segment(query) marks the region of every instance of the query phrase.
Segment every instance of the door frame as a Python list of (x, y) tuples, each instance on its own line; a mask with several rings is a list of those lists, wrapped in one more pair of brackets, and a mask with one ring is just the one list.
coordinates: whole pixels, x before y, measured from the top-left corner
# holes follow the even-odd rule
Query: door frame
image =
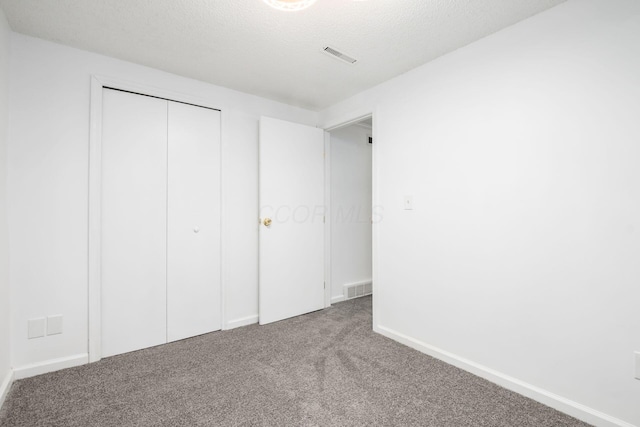
[[(322, 127), (325, 131), (325, 209), (327, 213), (325, 227), (325, 279), (326, 283), (325, 300), (325, 307), (331, 306), (331, 290), (332, 286), (331, 279), (331, 180), (330, 143), (331, 137), (329, 132), (352, 125), (367, 118), (372, 118), (372, 128), (371, 132), (375, 140), (372, 146), (372, 208), (378, 206), (379, 197), (378, 192), (379, 175), (377, 165), (377, 144), (378, 136), (377, 127), (378, 116), (376, 108), (365, 108), (340, 115), (325, 123)], [(375, 331), (378, 325), (376, 304), (378, 265), (377, 259), (378, 255), (378, 222), (372, 220), (372, 292), (373, 326)]]
[[(109, 88), (219, 110), (221, 114), (220, 163), (219, 171), (222, 184), (222, 149), (226, 115), (220, 107), (204, 99), (188, 95), (111, 77), (91, 75), (89, 156), (88, 217), (88, 356), (89, 363), (98, 361), (102, 358), (101, 339), (102, 322), (101, 317), (101, 242), (102, 227), (101, 223), (102, 155), (102, 144), (103, 90)], [(225, 323), (225, 284), (223, 280), (225, 276), (225, 261), (224, 244), (226, 234), (222, 225), (225, 221), (223, 208), (221, 202), (224, 198), (223, 191), (223, 184), (219, 190), (220, 198), (219, 202), (220, 210), (220, 265), (221, 269), (220, 280), (221, 297), (220, 302), (221, 324), (224, 329)]]

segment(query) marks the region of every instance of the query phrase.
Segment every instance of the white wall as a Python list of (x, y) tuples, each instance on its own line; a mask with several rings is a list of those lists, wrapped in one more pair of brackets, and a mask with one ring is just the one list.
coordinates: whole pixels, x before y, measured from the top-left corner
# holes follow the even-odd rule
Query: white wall
[(10, 372), (10, 314), (9, 297), (10, 293), (9, 282), (9, 252), (7, 216), (7, 188), (6, 184), (7, 168), (7, 148), (8, 98), (10, 29), (3, 12), (0, 8), (0, 405), (2, 404), (3, 394), (7, 389)]
[[(633, 0), (572, 0), (321, 112), (321, 124), (330, 126), (374, 109), (374, 169), (379, 185), (373, 202), (384, 205), (384, 217), (373, 236), (379, 246), (374, 259), (374, 318), (377, 330), (605, 426), (608, 415), (640, 426), (640, 381), (633, 379), (633, 350), (640, 350), (640, 47), (640, 2)], [(402, 195), (414, 195), (415, 211), (402, 210)], [(581, 408), (556, 396), (587, 406)]]
[(372, 212), (371, 145), (367, 142), (372, 130), (356, 125), (352, 125), (331, 132), (330, 162), (331, 168), (331, 187), (330, 191), (331, 203), (331, 290), (332, 303), (343, 299), (343, 285), (372, 280), (372, 266), (371, 214)]
[[(9, 220), (11, 235), (13, 365), (18, 368), (62, 358), (70, 358), (74, 364), (87, 354), (87, 259), (88, 159), (90, 76), (95, 73), (201, 98), (217, 104), (222, 110), (223, 214), (223, 285), (226, 289), (225, 320), (233, 325), (240, 319), (257, 321), (257, 217), (257, 132), (259, 115), (265, 115), (307, 124), (315, 124), (315, 113), (110, 58), (13, 33), (12, 37), (11, 100), (9, 148)], [(64, 317), (64, 334), (27, 340), (26, 331), (27, 319), (61, 313)]]

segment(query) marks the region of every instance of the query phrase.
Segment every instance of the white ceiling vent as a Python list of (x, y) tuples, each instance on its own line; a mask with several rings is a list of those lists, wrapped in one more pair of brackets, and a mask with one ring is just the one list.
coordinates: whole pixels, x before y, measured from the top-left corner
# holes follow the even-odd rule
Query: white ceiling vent
[(347, 63), (351, 64), (355, 64), (358, 60), (354, 58), (331, 47), (327, 46), (323, 48), (324, 52), (332, 57), (333, 57)]

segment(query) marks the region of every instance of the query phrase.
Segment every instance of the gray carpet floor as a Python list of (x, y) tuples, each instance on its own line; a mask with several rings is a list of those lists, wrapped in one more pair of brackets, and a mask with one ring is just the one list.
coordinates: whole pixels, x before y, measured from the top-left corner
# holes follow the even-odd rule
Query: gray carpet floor
[(104, 359), (97, 363), (64, 370), (15, 382), (0, 413), (0, 425), (5, 426), (342, 426), (586, 426), (582, 422), (372, 332), (371, 317), (371, 297), (339, 303), (328, 309), (265, 326), (254, 325), (223, 332), (212, 333), (165, 345)]

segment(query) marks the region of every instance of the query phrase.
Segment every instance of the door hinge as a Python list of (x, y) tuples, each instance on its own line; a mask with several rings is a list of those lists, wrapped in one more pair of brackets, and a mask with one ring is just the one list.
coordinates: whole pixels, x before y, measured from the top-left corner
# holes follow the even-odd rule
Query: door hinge
[(324, 289), (326, 289), (326, 280), (324, 283)]
[(323, 216), (323, 223), (326, 223), (326, 216)]

